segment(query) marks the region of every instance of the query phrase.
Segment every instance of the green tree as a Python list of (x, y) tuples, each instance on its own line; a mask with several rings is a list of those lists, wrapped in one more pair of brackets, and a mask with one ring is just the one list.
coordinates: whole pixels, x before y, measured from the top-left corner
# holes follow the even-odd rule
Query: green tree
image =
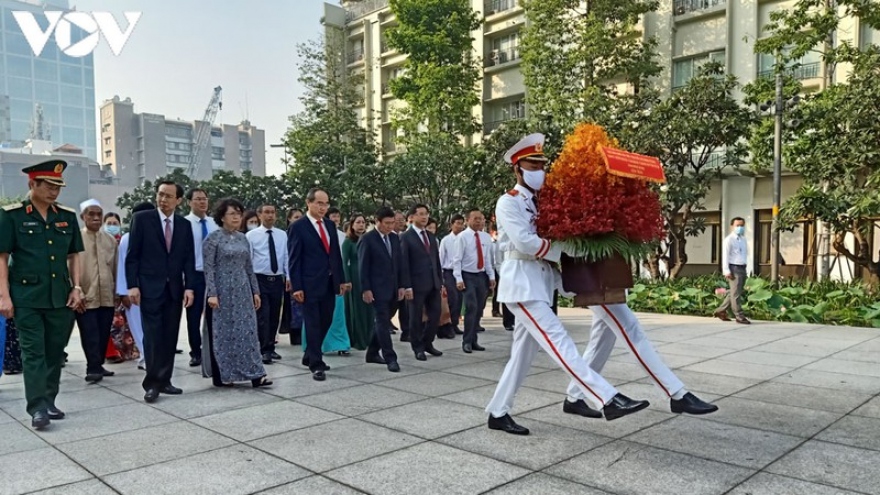
[(395, 127), (403, 129), (407, 137), (419, 134), (421, 125), (429, 133), (446, 132), (459, 136), (469, 136), (478, 130), (472, 109), (481, 102), (476, 88), (481, 75), (479, 66), (472, 50), (472, 32), (480, 28), (481, 24), (479, 17), (471, 8), (469, 0), (390, 0), (389, 5), (398, 22), (387, 34), (388, 44), (408, 57), (404, 64), (405, 74), (389, 82), (392, 95), (408, 104), (393, 119)]
[(742, 163), (748, 152), (743, 141), (754, 119), (754, 114), (738, 102), (733, 93), (739, 86), (734, 75), (723, 75), (723, 68), (718, 62), (704, 65), (697, 76), (691, 79), (685, 87), (651, 109), (647, 126), (633, 138), (641, 147), (640, 151), (659, 157), (668, 183), (659, 189), (667, 238), (645, 262), (653, 278), (660, 278), (660, 261), (664, 263), (668, 278), (677, 278), (688, 261), (686, 247), (688, 238), (699, 235), (707, 229), (700, 211), (704, 209), (703, 202), (713, 181), (721, 177), (722, 172)]
[(393, 191), (385, 187), (380, 177), (384, 173), (377, 164), (377, 152), (372, 134), (362, 126), (356, 108), (363, 105), (364, 83), (363, 74), (353, 73), (347, 69), (344, 55), (345, 38), (342, 30), (329, 27), (323, 39), (298, 45), (299, 63), (299, 80), (306, 89), (301, 99), (305, 110), (289, 118), (290, 126), (283, 140), (292, 159), (286, 177), (293, 191), (304, 197), (309, 189), (318, 186), (326, 189), (332, 201), (347, 210), (372, 212), (376, 206), (394, 198)]
[[(662, 71), (656, 60), (654, 39), (644, 40), (637, 27), (642, 16), (657, 9), (658, 1), (651, 0), (522, 0), (528, 22), (523, 30), (520, 49), (530, 114), (533, 119), (549, 119), (561, 132), (559, 136), (551, 136), (551, 144), (561, 147), (561, 137), (571, 131), (577, 123), (585, 121), (594, 122), (605, 127), (611, 135), (620, 136), (629, 119), (638, 115), (630, 112), (634, 99), (636, 107), (643, 107), (639, 100), (657, 96), (643, 91), (649, 88), (648, 80)], [(617, 94), (617, 83), (627, 83), (633, 92), (626, 94)]]

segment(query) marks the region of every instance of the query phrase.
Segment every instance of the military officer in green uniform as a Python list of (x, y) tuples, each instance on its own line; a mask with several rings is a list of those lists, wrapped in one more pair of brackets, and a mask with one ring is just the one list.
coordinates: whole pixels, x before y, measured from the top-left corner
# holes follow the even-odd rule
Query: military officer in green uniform
[(78, 255), (84, 248), (75, 210), (60, 205), (55, 202), (64, 184), (63, 173), (68, 164), (60, 160), (52, 160), (23, 169), (29, 178), (29, 198), (23, 202), (6, 206), (0, 210), (0, 314), (8, 318), (14, 317), (19, 333), (22, 354), (27, 411), (32, 417), (32, 425), (36, 430), (50, 425), (50, 419), (63, 419), (64, 413), (54, 405), (58, 393), (64, 349), (69, 339), (74, 319), (74, 309), (80, 304), (82, 294), (79, 284), (80, 272)]

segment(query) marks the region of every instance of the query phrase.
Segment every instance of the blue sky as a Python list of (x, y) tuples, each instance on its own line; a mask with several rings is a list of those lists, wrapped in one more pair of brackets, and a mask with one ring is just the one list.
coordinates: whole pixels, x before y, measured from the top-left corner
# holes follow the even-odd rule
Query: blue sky
[(192, 120), (201, 118), (216, 85), (223, 86), (223, 107), (215, 123), (236, 124), (246, 117), (256, 126), (266, 130), (267, 151), (267, 173), (283, 172), (280, 162), (283, 152), (267, 148), (270, 143), (279, 143), (287, 127), (288, 116), (301, 110), (298, 98), (303, 91), (297, 80), (296, 44), (319, 37), (324, 0), (69, 0), (71, 6), (81, 11), (109, 11), (124, 25), (123, 11), (143, 12), (121, 55), (115, 57), (103, 39), (95, 51), (96, 106), (115, 95), (132, 98), (136, 112), (163, 113), (166, 117)]

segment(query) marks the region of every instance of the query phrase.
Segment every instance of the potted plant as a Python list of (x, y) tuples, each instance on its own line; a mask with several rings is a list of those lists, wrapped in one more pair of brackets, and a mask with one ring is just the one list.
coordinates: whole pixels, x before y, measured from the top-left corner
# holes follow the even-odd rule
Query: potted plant
[(617, 141), (609, 137), (602, 127), (592, 124), (580, 124), (567, 136), (561, 153), (553, 164), (539, 197), (540, 209), (537, 223), (540, 236), (552, 240), (565, 242), (566, 248), (561, 263), (564, 290), (577, 294), (575, 304), (580, 306), (626, 302), (625, 289), (633, 287), (632, 273), (628, 259), (645, 255), (664, 235), (659, 197), (649, 183), (666, 181), (658, 159), (621, 151)]

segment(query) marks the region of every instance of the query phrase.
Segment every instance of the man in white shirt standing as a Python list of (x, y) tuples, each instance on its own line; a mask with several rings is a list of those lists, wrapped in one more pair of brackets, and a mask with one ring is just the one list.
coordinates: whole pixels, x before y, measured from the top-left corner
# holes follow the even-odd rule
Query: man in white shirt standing
[(443, 272), (443, 283), (446, 288), (447, 294), (447, 299), (450, 312), (451, 326), (454, 334), (462, 334), (465, 333), (458, 328), (460, 317), (462, 302), (461, 295), (457, 288), (456, 280), (453, 274), (453, 255), (455, 240), (458, 235), (464, 230), (465, 224), (464, 217), (459, 214), (454, 214), (450, 220), (450, 233), (444, 237), (440, 242), (439, 250), (441, 267)]
[(253, 269), (259, 285), (262, 304), (258, 311), (258, 333), (263, 364), (271, 364), (282, 357), (275, 352), (275, 338), (279, 328), (285, 292), (290, 290), (290, 283), (288, 272), (287, 236), (285, 231), (275, 228), (276, 216), (276, 209), (274, 205), (263, 204), (257, 210), (261, 225), (246, 234), (251, 250)]
[(465, 327), (462, 348), (465, 353), (476, 351), (486, 350), (476, 342), (481, 319), (490, 290), (494, 290), (496, 283), (494, 265), (493, 244), (490, 235), (483, 231), (485, 217), (479, 209), (472, 209), (466, 213), (468, 228), (456, 237), (453, 258), (453, 272), (456, 282), (456, 290), (463, 292), (465, 304)]
[[(139, 304), (133, 304), (128, 295), (128, 286), (125, 267), (130, 235), (129, 233), (125, 233), (120, 240), (118, 250), (118, 262), (117, 269), (116, 290), (117, 296), (119, 296), (125, 309), (126, 320), (139, 352), (139, 359), (137, 364), (138, 370), (146, 371), (146, 351), (144, 345), (144, 334), (140, 308)], [(145, 202), (134, 206), (131, 211), (132, 215), (141, 211), (155, 210), (153, 203)]]
[(730, 289), (721, 305), (715, 310), (714, 315), (724, 321), (729, 321), (728, 309), (732, 310), (737, 323), (744, 324), (751, 324), (743, 313), (740, 300), (742, 296), (747, 275), (747, 243), (745, 237), (745, 220), (740, 217), (734, 217), (731, 222), (731, 233), (724, 239), (722, 251), (722, 268), (725, 278), (729, 280)]
[(202, 188), (193, 188), (186, 193), (186, 198), (191, 211), (185, 218), (191, 223), (194, 243), (196, 276), (194, 281), (195, 299), (192, 305), (186, 309), (187, 330), (190, 347), (190, 367), (196, 367), (201, 365), (201, 322), (205, 306), (205, 278), (203, 268), (203, 259), (202, 244), (204, 239), (212, 232), (219, 228), (211, 217), (207, 215), (209, 204), (207, 193)]

